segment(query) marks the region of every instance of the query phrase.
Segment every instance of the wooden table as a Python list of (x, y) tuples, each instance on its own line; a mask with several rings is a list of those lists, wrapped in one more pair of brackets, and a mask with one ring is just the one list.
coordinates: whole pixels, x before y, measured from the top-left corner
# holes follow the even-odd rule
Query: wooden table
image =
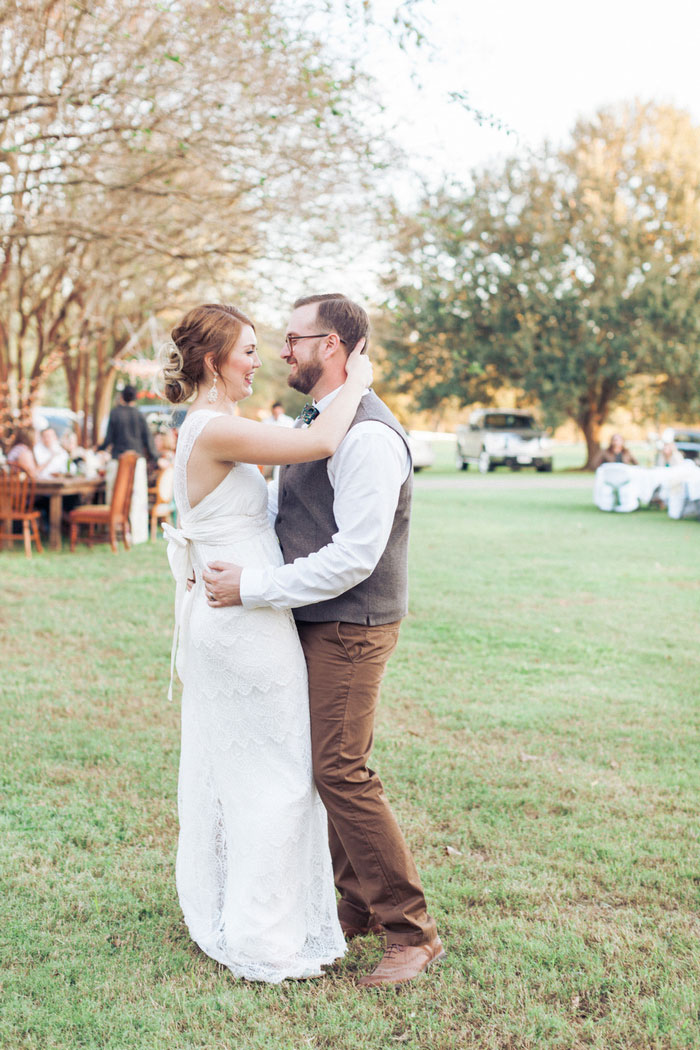
[(78, 494), (91, 497), (94, 502), (97, 494), (103, 492), (105, 487), (105, 480), (101, 477), (90, 479), (76, 475), (67, 475), (45, 480), (37, 480), (35, 486), (35, 495), (49, 496), (49, 548), (55, 550), (61, 550), (61, 528), (63, 508), (63, 500), (65, 496)]

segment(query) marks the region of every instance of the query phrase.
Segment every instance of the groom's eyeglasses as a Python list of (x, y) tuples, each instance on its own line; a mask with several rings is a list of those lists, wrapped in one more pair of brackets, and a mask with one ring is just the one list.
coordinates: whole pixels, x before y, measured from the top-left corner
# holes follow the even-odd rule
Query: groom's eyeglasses
[[(287, 335), (285, 338), (285, 343), (290, 352), (293, 352), (295, 345), (299, 340), (313, 338), (321, 338), (329, 335), (332, 333), (320, 333), (312, 335)], [(345, 345), (345, 341), (341, 339), (338, 340)]]

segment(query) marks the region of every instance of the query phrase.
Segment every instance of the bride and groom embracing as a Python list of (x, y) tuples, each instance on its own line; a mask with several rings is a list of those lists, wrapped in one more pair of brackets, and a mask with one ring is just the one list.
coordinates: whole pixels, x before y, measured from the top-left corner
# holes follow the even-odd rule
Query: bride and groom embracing
[[(380, 683), (407, 608), (407, 554), (412, 468), (404, 431), (370, 388), (372, 371), (364, 350), (369, 330), (367, 312), (344, 296), (333, 294), (298, 299), (289, 322), (282, 355), (289, 367), (288, 385), (315, 397), (292, 429), (270, 427), (235, 415), (237, 402), (251, 394), (253, 375), (260, 366), (253, 323), (233, 306), (205, 305), (191, 310), (173, 331), (164, 375), (166, 395), (175, 404), (195, 394), (180, 432), (175, 462), (175, 494), (180, 528), (166, 527), (169, 560), (176, 580), (177, 671), (183, 683), (181, 755), (178, 794), (180, 829), (176, 870), (178, 893), (189, 932), (201, 949), (239, 977), (270, 982), (315, 976), (345, 952), (345, 939), (378, 932), (387, 945), (378, 967), (358, 983), (375, 988), (411, 980), (444, 955), (414, 864), (376, 773), (368, 767)], [(255, 464), (282, 465), (278, 482), (268, 488)]]

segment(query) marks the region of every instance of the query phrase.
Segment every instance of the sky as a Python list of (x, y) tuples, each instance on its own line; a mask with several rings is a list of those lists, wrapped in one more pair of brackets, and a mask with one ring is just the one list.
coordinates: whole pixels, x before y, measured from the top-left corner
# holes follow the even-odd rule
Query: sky
[[(700, 123), (700, 0), (589, 0), (585, 3), (557, 0), (424, 0), (416, 8), (432, 47), (403, 56), (396, 48), (383, 44), (378, 32), (367, 63), (378, 84), (399, 140), (427, 176), (441, 171), (458, 177), (497, 158), (549, 140), (556, 144), (563, 142), (579, 116), (592, 115), (599, 107), (636, 98), (671, 103), (687, 110)], [(471, 104), (511, 129), (511, 133), (478, 124), (471, 113), (449, 100), (449, 93), (467, 91)], [(378, 8), (388, 18), (396, 0), (378, 0)], [(410, 81), (411, 70), (420, 88)]]
[[(389, 174), (389, 187), (407, 210), (419, 197), (423, 181), (437, 185), (446, 178), (466, 181), (471, 171), (548, 140), (555, 146), (565, 142), (578, 117), (592, 115), (599, 107), (636, 99), (670, 103), (688, 110), (700, 124), (700, 0), (577, 0), (415, 0), (414, 12), (428, 42), (403, 53), (387, 29), (400, 0), (371, 0), (378, 26), (349, 33), (344, 0), (334, 0), (338, 10), (330, 21), (325, 4), (319, 4), (317, 30), (330, 36), (338, 54), (361, 54), (360, 63), (377, 85), (371, 92), (385, 104), (384, 128), (406, 152), (409, 161)], [(375, 274), (387, 267), (381, 237), (357, 259), (333, 258), (319, 250), (316, 277), (308, 278), (281, 267), (289, 297), (307, 293), (309, 286), (341, 289), (359, 301), (378, 302), (384, 297)], [(479, 125), (473, 114), (450, 99), (450, 92), (467, 92), (469, 103), (502, 126)], [(271, 324), (283, 324), (283, 305), (269, 302), (262, 309)]]

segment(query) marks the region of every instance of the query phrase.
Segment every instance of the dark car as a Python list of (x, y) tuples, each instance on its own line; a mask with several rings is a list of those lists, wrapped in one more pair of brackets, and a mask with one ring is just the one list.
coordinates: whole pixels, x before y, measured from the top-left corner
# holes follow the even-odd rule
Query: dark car
[(700, 460), (700, 430), (694, 430), (678, 427), (680, 428), (673, 428), (673, 440), (677, 448), (681, 451), (685, 458), (695, 461)]

